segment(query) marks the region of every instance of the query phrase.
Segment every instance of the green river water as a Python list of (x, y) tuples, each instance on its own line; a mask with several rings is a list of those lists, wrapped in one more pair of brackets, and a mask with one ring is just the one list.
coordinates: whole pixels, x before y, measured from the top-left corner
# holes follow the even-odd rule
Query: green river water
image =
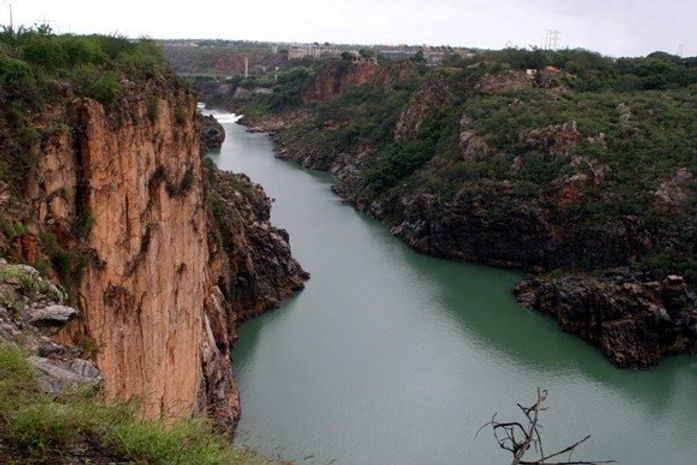
[(516, 418), (515, 402), (532, 403), (538, 386), (549, 390), (548, 408), (542, 420), (547, 451), (573, 442), (590, 433), (594, 437), (573, 456), (577, 459), (615, 459), (626, 465), (697, 465), (697, 358), (671, 357), (649, 372), (617, 370), (594, 348), (575, 336), (563, 333), (554, 321), (519, 307), (511, 293), (520, 273), (426, 257), (414, 252), (375, 221), (346, 206), (331, 191), (332, 177), (275, 159), (267, 135), (246, 133), (229, 115), (218, 115), (228, 134), (221, 151), (210, 155), (221, 169), (246, 173), (274, 199), (272, 222), (290, 232), (292, 252), (312, 276), (305, 289), (278, 309), (241, 325), (233, 358), (234, 372), (242, 394), (242, 415), (237, 441), (273, 455), (278, 454), (299, 464), (480, 465), (511, 463), (508, 455), (498, 449), (488, 430), (475, 439), (476, 430), (498, 411), (500, 419)]

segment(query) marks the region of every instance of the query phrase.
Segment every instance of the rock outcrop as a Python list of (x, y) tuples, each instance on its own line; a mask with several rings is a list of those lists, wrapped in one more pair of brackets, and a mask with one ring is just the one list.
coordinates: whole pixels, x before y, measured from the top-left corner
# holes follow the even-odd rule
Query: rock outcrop
[(327, 67), (323, 69), (303, 96), (307, 100), (325, 100), (336, 95), (346, 88), (359, 85), (376, 82), (380, 77), (382, 72), (380, 67), (370, 63), (352, 64), (349, 62), (342, 62), (332, 67)]
[(253, 185), (245, 175), (221, 172), (210, 163), (205, 169), (208, 192), (209, 214), (208, 218), (209, 276), (209, 292), (206, 298), (202, 355), (203, 376), (208, 410), (220, 423), (232, 426), (230, 419), (238, 419), (240, 411), (240, 398), (230, 370), (231, 351), (235, 339), (237, 323), (279, 305), (280, 301), (302, 287), (309, 276), (291, 255), (288, 234), (270, 224), (270, 200), (259, 185)]
[(429, 80), (416, 91), (406, 108), (401, 114), (395, 128), (394, 134), (395, 140), (399, 142), (410, 136), (416, 135), (428, 120), (432, 118), (439, 109), (446, 107), (454, 101), (454, 93), (446, 76), (442, 74), (433, 74)]
[(655, 364), (663, 355), (686, 353), (697, 354), (697, 296), (689, 291), (682, 276), (671, 275), (659, 280), (622, 270), (618, 270), (600, 278), (581, 274), (559, 277), (544, 276), (527, 278), (516, 285), (516, 295), (523, 306), (536, 309), (556, 319), (564, 330), (575, 333), (597, 345), (612, 362), (621, 367), (646, 368)]
[(39, 386), (45, 392), (56, 395), (80, 386), (87, 386), (96, 387), (100, 385), (103, 380), (101, 373), (90, 361), (79, 359), (74, 359), (68, 362), (55, 361), (48, 358), (33, 356), (29, 359), (36, 373)]
[[(71, 309), (45, 305), (28, 313), (26, 327), (57, 329), (68, 323), (58, 334), (51, 333), (29, 350), (39, 355), (34, 364), (45, 374), (53, 373), (55, 390), (85, 375), (82, 369), (76, 371), (74, 360), (93, 361), (107, 400), (135, 402), (147, 417), (183, 417), (208, 410), (231, 433), (239, 417), (239, 396), (231, 375), (230, 356), (237, 321), (278, 305), (279, 300), (300, 287), (307, 276), (290, 254), (287, 234), (269, 225), (269, 202), (261, 189), (248, 183), (226, 184), (226, 175), (208, 172), (215, 186), (204, 181), (194, 94), (172, 76), (164, 76), (144, 88), (131, 85), (119, 101), (106, 106), (88, 98), (73, 98), (69, 94), (30, 122), (41, 136), (31, 148), (37, 164), (27, 180), (25, 198), (14, 200), (14, 211), (24, 212), (11, 243), (13, 259), (27, 262), (48, 261), (71, 295)], [(237, 218), (222, 231), (213, 216), (222, 202), (226, 218)], [(222, 143), (219, 124), (211, 131), (204, 131), (204, 142)], [(252, 190), (252, 196), (238, 194), (238, 190)], [(62, 305), (64, 299), (56, 299), (51, 304)], [(70, 352), (70, 357), (53, 355)]]
[(101, 373), (91, 362), (84, 358), (89, 356), (85, 346), (76, 345), (72, 346), (57, 344), (52, 341), (60, 330), (79, 313), (75, 308), (65, 305), (66, 294), (62, 289), (41, 276), (37, 270), (30, 266), (19, 264), (11, 265), (0, 259), (0, 342), (20, 345), (36, 355), (29, 357), (41, 389), (52, 395), (59, 394), (72, 388), (85, 386), (96, 387), (100, 386), (103, 380)]
[(204, 116), (199, 113), (197, 117), (199, 128), (199, 137), (203, 150), (219, 150), (221, 147), (225, 139), (225, 131), (221, 124), (211, 115)]
[(414, 65), (410, 62), (399, 63), (390, 68), (385, 68), (372, 63), (351, 63), (347, 61), (343, 61), (325, 67), (315, 76), (307, 90), (303, 94), (304, 101), (321, 100), (326, 100), (337, 95), (342, 91), (348, 88), (369, 84), (379, 86), (390, 86), (396, 83), (404, 83), (409, 81), (415, 72)]

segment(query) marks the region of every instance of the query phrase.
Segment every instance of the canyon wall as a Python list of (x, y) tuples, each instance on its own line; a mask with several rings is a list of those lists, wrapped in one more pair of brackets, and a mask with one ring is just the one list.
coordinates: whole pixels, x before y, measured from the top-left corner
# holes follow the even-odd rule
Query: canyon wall
[[(26, 234), (19, 238), (19, 258), (31, 263), (46, 254), (79, 307), (79, 317), (57, 336), (57, 341), (81, 347), (84, 355), (92, 357), (103, 376), (106, 399), (136, 402), (147, 416), (173, 418), (208, 411), (231, 433), (240, 413), (239, 396), (231, 375), (230, 356), (238, 314), (245, 317), (278, 305), (279, 300), (302, 286), (307, 276), (291, 255), (287, 234), (269, 225), (270, 202), (261, 189), (247, 181), (217, 173), (208, 165), (204, 179), (196, 118), (196, 101), (190, 90), (173, 79), (145, 89), (132, 89), (115, 104), (106, 106), (87, 98), (66, 99), (31, 121), (42, 135), (32, 149), (38, 165), (28, 178), (25, 205), (32, 218)], [(230, 216), (236, 214), (237, 221), (222, 228), (209, 207), (211, 201)]]
[[(597, 106), (593, 92), (575, 93), (575, 76), (560, 77), (542, 71), (536, 78), (502, 63), (491, 66), (484, 62), (465, 66), (422, 69), (401, 81), (398, 65), (372, 67), (369, 73), (358, 67), (345, 69), (330, 63), (303, 82), (305, 100), (279, 109), (262, 107), (263, 100), (237, 103), (236, 112), (249, 115), (241, 121), (255, 131), (270, 131), (279, 157), (313, 169), (328, 170), (337, 176), (334, 191), (352, 205), (381, 221), (394, 234), (419, 252), (440, 257), (528, 271), (532, 275), (518, 286), (518, 302), (555, 318), (563, 329), (577, 334), (596, 345), (619, 367), (650, 368), (665, 354), (697, 353), (697, 271), (694, 255), (696, 188), (687, 141), (671, 129), (692, 124), (693, 117), (660, 109), (664, 121), (656, 121), (656, 102), (648, 107), (622, 93), (610, 93), (613, 102)], [(676, 144), (669, 158), (649, 135), (653, 131)], [(640, 164), (636, 158), (639, 153), (647, 157)]]

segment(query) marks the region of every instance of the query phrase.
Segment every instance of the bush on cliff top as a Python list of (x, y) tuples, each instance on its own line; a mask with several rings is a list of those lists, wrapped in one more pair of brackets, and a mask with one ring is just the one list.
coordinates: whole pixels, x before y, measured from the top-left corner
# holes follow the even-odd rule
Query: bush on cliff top
[[(124, 37), (95, 35), (87, 36), (55, 35), (47, 25), (33, 28), (20, 28), (16, 31), (5, 29), (0, 32), (0, 102), (7, 103), (22, 95), (36, 104), (52, 100), (60, 90), (60, 86), (50, 85), (56, 82), (69, 83), (77, 95), (95, 98), (105, 104), (113, 103), (121, 94), (120, 81), (126, 79), (132, 81), (155, 79), (167, 71), (167, 66), (156, 44), (148, 40), (132, 41)], [(31, 84), (33, 80), (40, 85), (35, 88)]]
[(0, 343), (0, 463), (74, 463), (76, 458), (85, 463), (90, 461), (155, 465), (262, 465), (275, 463), (252, 452), (230, 444), (229, 440), (215, 433), (205, 419), (182, 420), (168, 427), (163, 421), (139, 419), (131, 408), (123, 406), (108, 406), (89, 394), (75, 392), (53, 400), (39, 391), (30, 365), (24, 352), (15, 346)]
[(53, 34), (49, 26), (39, 26), (34, 28), (0, 29), (0, 180), (16, 184), (33, 168), (34, 161), (25, 136), (30, 134), (33, 129), (27, 126), (24, 116), (31, 111), (36, 112), (67, 95), (90, 97), (107, 106), (116, 103), (124, 93), (123, 82), (139, 85), (168, 75), (167, 66), (156, 45), (148, 40), (132, 41), (123, 37), (94, 35), (90, 36), (60, 35)]

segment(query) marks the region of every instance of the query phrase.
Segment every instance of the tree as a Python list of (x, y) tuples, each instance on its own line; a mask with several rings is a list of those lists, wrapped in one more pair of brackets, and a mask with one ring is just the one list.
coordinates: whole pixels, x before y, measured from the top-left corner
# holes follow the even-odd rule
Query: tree
[(369, 49), (365, 48), (363, 48), (359, 50), (359, 52), (360, 56), (366, 58), (370, 58), (375, 56), (375, 54), (374, 50)]
[[(576, 448), (592, 437), (588, 435), (582, 439), (568, 446), (554, 452), (545, 454), (541, 434), (540, 413), (546, 409), (543, 405), (547, 397), (548, 391), (537, 389), (537, 401), (530, 408), (517, 403), (517, 405), (526, 418), (527, 426), (517, 421), (503, 422), (496, 421), (496, 415), (478, 431), (476, 435), (489, 425), (492, 429), (494, 437), (500, 448), (510, 452), (514, 456), (511, 465), (595, 465), (613, 463), (616, 461), (595, 461), (573, 460), (571, 457)], [(568, 454), (568, 460), (557, 461), (561, 457)], [(532, 452), (540, 457), (533, 458), (529, 457)]]

